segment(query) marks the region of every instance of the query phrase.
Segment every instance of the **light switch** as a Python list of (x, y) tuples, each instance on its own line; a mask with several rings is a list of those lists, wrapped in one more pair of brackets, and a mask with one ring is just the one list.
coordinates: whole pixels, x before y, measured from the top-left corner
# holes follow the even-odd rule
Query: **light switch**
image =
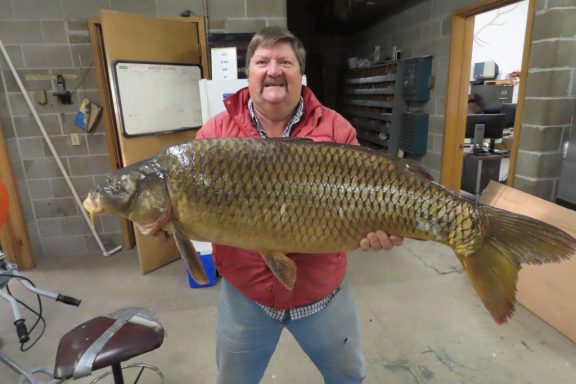
[(80, 138), (78, 133), (71, 133), (70, 136), (71, 145), (75, 146), (79, 146), (80, 144)]

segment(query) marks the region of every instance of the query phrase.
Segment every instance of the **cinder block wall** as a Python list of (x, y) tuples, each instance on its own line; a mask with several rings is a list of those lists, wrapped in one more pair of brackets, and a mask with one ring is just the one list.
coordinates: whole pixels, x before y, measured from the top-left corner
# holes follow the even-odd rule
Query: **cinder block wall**
[[(516, 173), (515, 187), (526, 192), (548, 199), (554, 199), (561, 168), (561, 142), (567, 138), (571, 115), (576, 99), (576, 0), (537, 0), (527, 83), (527, 97), (522, 117), (523, 123)], [(435, 86), (431, 92), (431, 98), (425, 108), (430, 115), (430, 121), (427, 153), (422, 160), (423, 164), (430, 169), (435, 178), (439, 179), (444, 128), (444, 116), (451, 30), (451, 15), (454, 10), (467, 5), (474, 4), (477, 0), (426, 0), (411, 2), (402, 10), (386, 18), (368, 30), (353, 37), (349, 43), (349, 55), (368, 57), (377, 43), (387, 54), (394, 45), (403, 51), (405, 57), (424, 55), (433, 55), (433, 74), (435, 78)]]
[(438, 181), (440, 177), (441, 157), (444, 127), (444, 116), (448, 73), (449, 51), (451, 39), (451, 13), (457, 8), (474, 3), (476, 0), (426, 0), (408, 2), (404, 8), (390, 15), (369, 29), (353, 37), (348, 45), (351, 49), (348, 56), (370, 57), (375, 45), (380, 45), (384, 56), (390, 56), (394, 45), (401, 50), (405, 58), (428, 55), (433, 55), (432, 68), (432, 73), (435, 78), (434, 86), (431, 90), (430, 99), (424, 106), (424, 111), (429, 113), (428, 151), (421, 159), (422, 164), (429, 169), (432, 175)]
[(576, 104), (576, 0), (539, 0), (537, 4), (537, 9), (534, 22), (526, 90), (526, 100), (522, 115), (522, 131), (514, 187), (549, 200), (555, 199), (562, 165), (561, 148), (563, 142), (567, 140), (573, 111)]
[[(37, 90), (46, 90), (49, 104), (42, 106), (34, 104), (79, 194), (83, 198), (91, 186), (104, 178), (111, 170), (106, 140), (101, 124), (91, 135), (74, 126), (74, 118), (84, 95), (99, 103), (86, 22), (87, 17), (98, 16), (100, 9), (108, 9), (150, 16), (178, 16), (186, 8), (195, 15), (208, 16), (209, 32), (254, 32), (267, 25), (286, 25), (286, 8), (284, 0), (140, 0), (0, 0), (0, 36), (31, 98)], [(99, 250), (45, 141), (4, 59), (0, 57), (0, 120), (3, 126), (12, 165), (34, 255), (37, 260), (68, 254), (75, 254)], [(55, 82), (48, 80), (26, 80), (26, 75), (43, 75), (48, 74), (74, 75), (74, 79), (66, 81), (67, 89), (74, 91), (72, 105), (64, 106), (51, 94), (56, 88)], [(96, 225), (107, 248), (121, 244), (119, 221), (116, 217), (97, 217)], [(71, 146), (70, 133), (80, 134), (80, 146)]]

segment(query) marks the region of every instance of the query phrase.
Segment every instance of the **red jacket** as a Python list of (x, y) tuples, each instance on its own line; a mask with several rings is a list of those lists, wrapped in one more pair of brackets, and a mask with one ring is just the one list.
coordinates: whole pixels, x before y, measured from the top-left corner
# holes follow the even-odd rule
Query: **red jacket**
[[(297, 278), (294, 289), (290, 291), (286, 290), (272, 274), (259, 254), (255, 251), (213, 244), (213, 254), (217, 268), (221, 275), (247, 297), (261, 304), (281, 310), (308, 304), (323, 298), (339, 286), (344, 278), (346, 267), (346, 253), (322, 254), (287, 254), (297, 264)], [(307, 87), (303, 87), (302, 94), (304, 101), (304, 114), (300, 122), (292, 128), (291, 137), (304, 137), (319, 141), (330, 141), (340, 143), (357, 145), (356, 132), (349, 122), (336, 112), (322, 105)], [(226, 110), (211, 118), (198, 132), (195, 138), (240, 137), (260, 138), (259, 132), (253, 124), (247, 106), (249, 95), (248, 89), (245, 88), (224, 100)]]

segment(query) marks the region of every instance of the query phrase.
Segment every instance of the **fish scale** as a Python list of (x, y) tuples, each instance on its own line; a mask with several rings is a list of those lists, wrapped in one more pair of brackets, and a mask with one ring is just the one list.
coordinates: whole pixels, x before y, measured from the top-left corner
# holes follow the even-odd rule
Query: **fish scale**
[(171, 231), (194, 279), (201, 283), (206, 277), (189, 239), (201, 240), (258, 251), (272, 272), (287, 289), (292, 289), (297, 277), (296, 266), (289, 253), (331, 253), (356, 248), (365, 234), (379, 230), (406, 237), (439, 242), (450, 246), (461, 262), (483, 302), (496, 322), (503, 323), (513, 313), (517, 276), (522, 263), (556, 262), (576, 254), (576, 240), (562, 230), (535, 219), (465, 200), (430, 179), (419, 165), (366, 148), (294, 139), (206, 139), (173, 146), (151, 158), (116, 172), (106, 184), (91, 191), (83, 204), (91, 215), (104, 212), (120, 214), (134, 221), (144, 234), (153, 234), (159, 230)]

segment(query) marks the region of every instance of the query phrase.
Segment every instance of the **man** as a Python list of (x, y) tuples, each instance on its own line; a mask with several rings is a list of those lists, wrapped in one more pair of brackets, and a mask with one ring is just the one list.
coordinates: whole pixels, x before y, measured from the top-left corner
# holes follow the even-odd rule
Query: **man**
[[(326, 383), (360, 383), (366, 377), (356, 307), (344, 278), (346, 267), (346, 253), (315, 255), (289, 254), (298, 267), (298, 277), (293, 291), (286, 290), (272, 274), (260, 256), (253, 251), (214, 244), (213, 254), (217, 268), (223, 278), (217, 316), (217, 347), (218, 383), (258, 383), (262, 377), (277, 343), (283, 328), (287, 328), (321, 372)], [(198, 132), (197, 139), (223, 137), (247, 137), (267, 139), (279, 137), (304, 137), (316, 140), (358, 145), (354, 128), (339, 114), (323, 106), (308, 88), (301, 85), (305, 62), (305, 51), (300, 41), (291, 33), (283, 28), (269, 27), (255, 34), (249, 46), (246, 54), (248, 86), (225, 100), (226, 110), (210, 119)], [(378, 231), (358, 240), (361, 249), (388, 249), (401, 244), (402, 238)]]

